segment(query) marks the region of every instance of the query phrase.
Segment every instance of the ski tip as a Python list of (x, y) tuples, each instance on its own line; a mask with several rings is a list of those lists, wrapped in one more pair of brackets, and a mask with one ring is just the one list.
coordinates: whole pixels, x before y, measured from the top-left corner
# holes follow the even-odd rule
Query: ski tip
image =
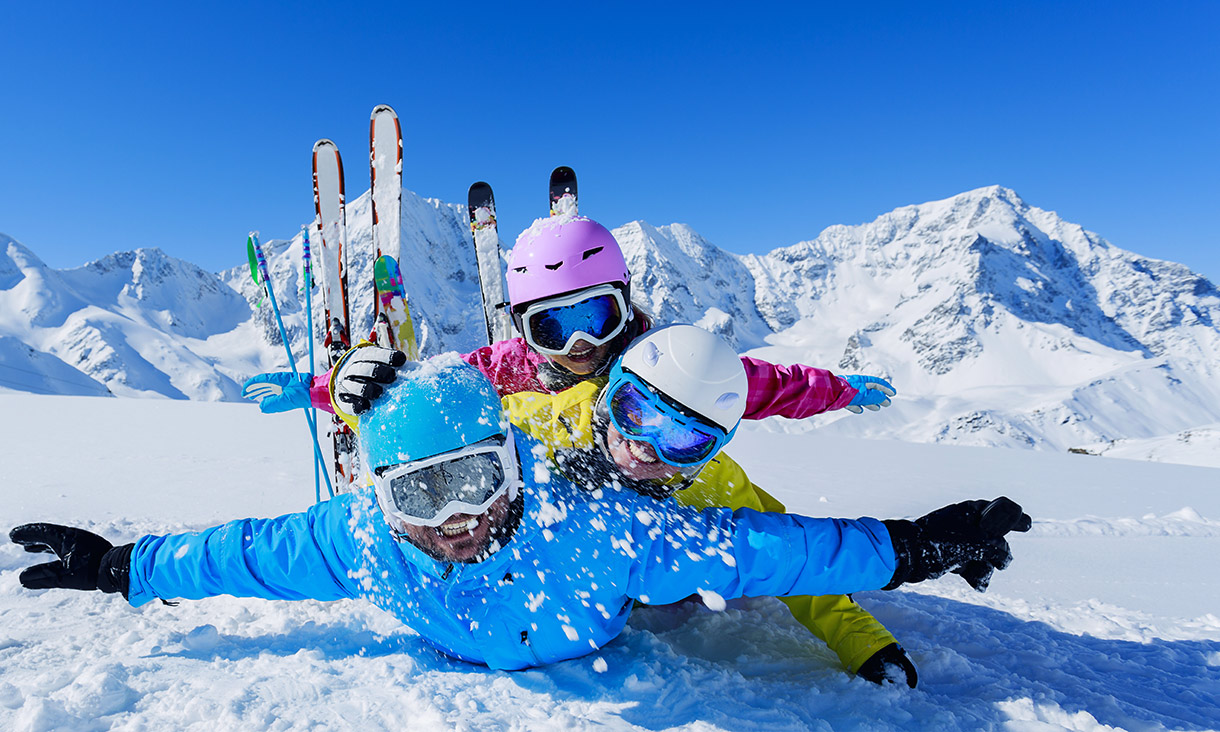
[(472, 208), (481, 207), (494, 207), (494, 197), (491, 186), (484, 182), (480, 181), (471, 185), (468, 192), (468, 206)]
[(255, 230), (248, 233), (248, 243), (253, 244), (257, 244), (259, 240), (259, 231)]
[(576, 215), (577, 211), (577, 182), (575, 172), (569, 166), (558, 166), (552, 171), (549, 183), (550, 212), (552, 216), (564, 214)]
[(321, 138), (314, 143), (313, 150), (315, 153), (322, 149), (329, 148), (333, 148), (337, 150), (337, 145), (331, 140), (327, 138)]
[(380, 104), (375, 106), (371, 114), (370, 119), (374, 119), (381, 114), (387, 113), (397, 119), (397, 114), (391, 106), (386, 104)]

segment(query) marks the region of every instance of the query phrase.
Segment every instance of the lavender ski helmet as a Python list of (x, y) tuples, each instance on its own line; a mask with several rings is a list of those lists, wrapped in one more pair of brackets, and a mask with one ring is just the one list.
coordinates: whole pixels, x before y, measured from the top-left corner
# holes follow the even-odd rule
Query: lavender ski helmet
[(507, 282), (509, 298), (514, 311), (529, 303), (602, 284), (618, 284), (628, 296), (630, 275), (621, 249), (611, 232), (599, 223), (582, 216), (559, 215), (537, 220), (519, 236), (508, 256)]

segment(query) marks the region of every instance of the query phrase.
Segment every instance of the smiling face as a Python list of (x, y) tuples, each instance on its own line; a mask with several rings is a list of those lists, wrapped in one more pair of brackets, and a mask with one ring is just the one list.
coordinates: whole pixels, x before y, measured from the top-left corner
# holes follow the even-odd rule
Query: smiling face
[(660, 460), (652, 446), (646, 442), (626, 438), (615, 428), (612, 422), (606, 424), (606, 448), (618, 469), (627, 477), (639, 480), (666, 480), (677, 474), (679, 469)]
[(576, 375), (583, 376), (593, 374), (605, 361), (609, 355), (611, 344), (607, 343), (600, 346), (594, 346), (582, 339), (578, 339), (567, 354), (547, 356), (553, 363)]
[(507, 495), (501, 495), (482, 515), (456, 514), (438, 527), (432, 527), (410, 524), (405, 526), (405, 535), (411, 543), (430, 555), (442, 560), (456, 562), (477, 562), (483, 559), (494, 538), (504, 535), (510, 508), (510, 501)]

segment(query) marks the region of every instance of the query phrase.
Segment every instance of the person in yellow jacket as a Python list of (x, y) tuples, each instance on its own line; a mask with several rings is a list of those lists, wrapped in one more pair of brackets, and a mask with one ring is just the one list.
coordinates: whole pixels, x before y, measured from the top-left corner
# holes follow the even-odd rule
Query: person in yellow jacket
[[(742, 467), (720, 449), (733, 435), (744, 411), (747, 377), (739, 359), (725, 341), (695, 326), (679, 325), (649, 331), (631, 344), (606, 377), (591, 378), (559, 393), (519, 392), (501, 398), (508, 420), (546, 446), (550, 465), (575, 483), (596, 487), (617, 483), (658, 499), (674, 497), (680, 504), (696, 508), (723, 507), (784, 513), (783, 504), (751, 481)], [(781, 597), (796, 619), (836, 653), (847, 670), (876, 683), (895, 682), (916, 687), (918, 671), (887, 628), (846, 595)], [(330, 391), (336, 412), (354, 426), (354, 419), (334, 397), (336, 383), (344, 378), (342, 361), (332, 373)]]

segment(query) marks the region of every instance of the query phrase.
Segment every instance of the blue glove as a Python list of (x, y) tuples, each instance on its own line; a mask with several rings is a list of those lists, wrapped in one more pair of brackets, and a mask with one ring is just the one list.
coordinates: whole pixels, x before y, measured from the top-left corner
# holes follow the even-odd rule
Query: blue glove
[(877, 377), (861, 375), (842, 375), (841, 378), (848, 382), (849, 386), (857, 390), (857, 394), (845, 408), (856, 414), (861, 414), (864, 410), (877, 411), (882, 407), (891, 405), (889, 397), (896, 396), (896, 391), (888, 381)]
[(260, 411), (265, 414), (285, 412), (295, 409), (311, 409), (310, 388), (313, 378), (311, 374), (301, 374), (295, 378), (291, 372), (272, 372), (255, 375), (244, 383), (242, 397), (258, 402)]

